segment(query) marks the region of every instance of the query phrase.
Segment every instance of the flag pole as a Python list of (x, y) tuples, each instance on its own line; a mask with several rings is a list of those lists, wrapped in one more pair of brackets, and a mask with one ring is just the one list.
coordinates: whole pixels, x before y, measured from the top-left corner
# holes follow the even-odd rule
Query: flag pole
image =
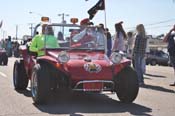
[[(105, 0), (104, 1), (104, 12), (105, 24), (105, 28), (107, 28), (107, 24), (106, 15), (106, 5)], [(107, 54), (107, 39), (104, 40), (106, 41), (105, 44), (105, 54)], [(106, 37), (107, 38), (107, 33), (105, 33)]]
[(107, 24), (106, 13), (106, 5), (105, 0), (104, 1), (104, 6), (105, 4), (104, 12), (105, 24), (105, 28), (107, 28)]

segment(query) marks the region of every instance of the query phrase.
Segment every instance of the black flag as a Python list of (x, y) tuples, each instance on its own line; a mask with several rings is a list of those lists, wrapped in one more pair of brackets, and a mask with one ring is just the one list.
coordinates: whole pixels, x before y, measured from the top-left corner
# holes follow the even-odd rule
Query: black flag
[(100, 0), (95, 4), (97, 5), (95, 5), (90, 9), (88, 11), (90, 21), (93, 17), (94, 17), (98, 10), (104, 10), (105, 8), (105, 4), (104, 0)]

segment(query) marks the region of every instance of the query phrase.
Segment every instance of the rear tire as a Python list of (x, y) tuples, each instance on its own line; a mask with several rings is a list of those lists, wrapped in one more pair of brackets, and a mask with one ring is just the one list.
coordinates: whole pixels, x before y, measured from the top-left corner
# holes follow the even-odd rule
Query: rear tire
[(114, 79), (115, 84), (115, 88), (114, 88), (116, 93), (118, 97), (121, 102), (130, 103), (134, 101), (137, 96), (139, 88), (139, 85), (137, 75), (133, 68), (132, 68), (128, 66), (129, 67), (126, 67), (120, 72), (119, 73)]
[(28, 81), (29, 81), (27, 77), (27, 76), (24, 66), (24, 64), (21, 60), (20, 62), (17, 60), (16, 60), (14, 65), (13, 74), (13, 80), (14, 88), (17, 90), (25, 90), (26, 89), (28, 85)]
[(3, 59), (3, 65), (7, 65), (8, 63), (8, 56), (6, 54)]
[(151, 60), (150, 64), (153, 66), (155, 66), (157, 64), (156, 60)]
[(50, 93), (50, 88), (49, 69), (47, 65), (45, 64), (36, 64), (33, 69), (32, 73), (31, 82), (31, 88), (32, 96), (34, 103), (39, 104), (41, 104), (46, 103), (49, 97)]
[(2, 58), (0, 58), (0, 65), (2, 65)]

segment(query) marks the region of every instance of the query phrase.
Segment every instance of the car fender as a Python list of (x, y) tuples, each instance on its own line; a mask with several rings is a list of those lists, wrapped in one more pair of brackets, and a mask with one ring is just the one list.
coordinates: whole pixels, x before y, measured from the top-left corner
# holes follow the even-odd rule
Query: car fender
[(114, 75), (117, 75), (121, 70), (127, 66), (130, 66), (131, 64), (131, 60), (127, 59), (123, 59), (119, 64), (114, 64), (113, 67), (113, 71)]
[(58, 62), (56, 58), (49, 56), (42, 56), (37, 58), (37, 63), (43, 63), (44, 62), (51, 65), (58, 70), (66, 74), (67, 74), (67, 72), (64, 66), (64, 64)]

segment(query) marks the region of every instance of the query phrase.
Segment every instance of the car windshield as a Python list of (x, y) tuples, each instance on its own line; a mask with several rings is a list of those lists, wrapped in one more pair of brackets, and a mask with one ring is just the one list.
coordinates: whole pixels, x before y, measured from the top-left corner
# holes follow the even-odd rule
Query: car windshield
[[(54, 24), (56, 25), (52, 25), (47, 26), (45, 30), (46, 34), (45, 39), (46, 40), (45, 42), (46, 48), (53, 48), (53, 46), (48, 46), (47, 44), (47, 40), (53, 38), (51, 37), (56, 38), (58, 44), (57, 48), (74, 49), (87, 49), (100, 50), (104, 50), (105, 48), (105, 37), (104, 32), (101, 28), (97, 27), (86, 27), (86, 28), (78, 26), (68, 25), (62, 26), (64, 25), (58, 25)], [(50, 26), (51, 26), (52, 30), (52, 32), (49, 32), (50, 28)], [(48, 35), (50, 36), (47, 36)]]

